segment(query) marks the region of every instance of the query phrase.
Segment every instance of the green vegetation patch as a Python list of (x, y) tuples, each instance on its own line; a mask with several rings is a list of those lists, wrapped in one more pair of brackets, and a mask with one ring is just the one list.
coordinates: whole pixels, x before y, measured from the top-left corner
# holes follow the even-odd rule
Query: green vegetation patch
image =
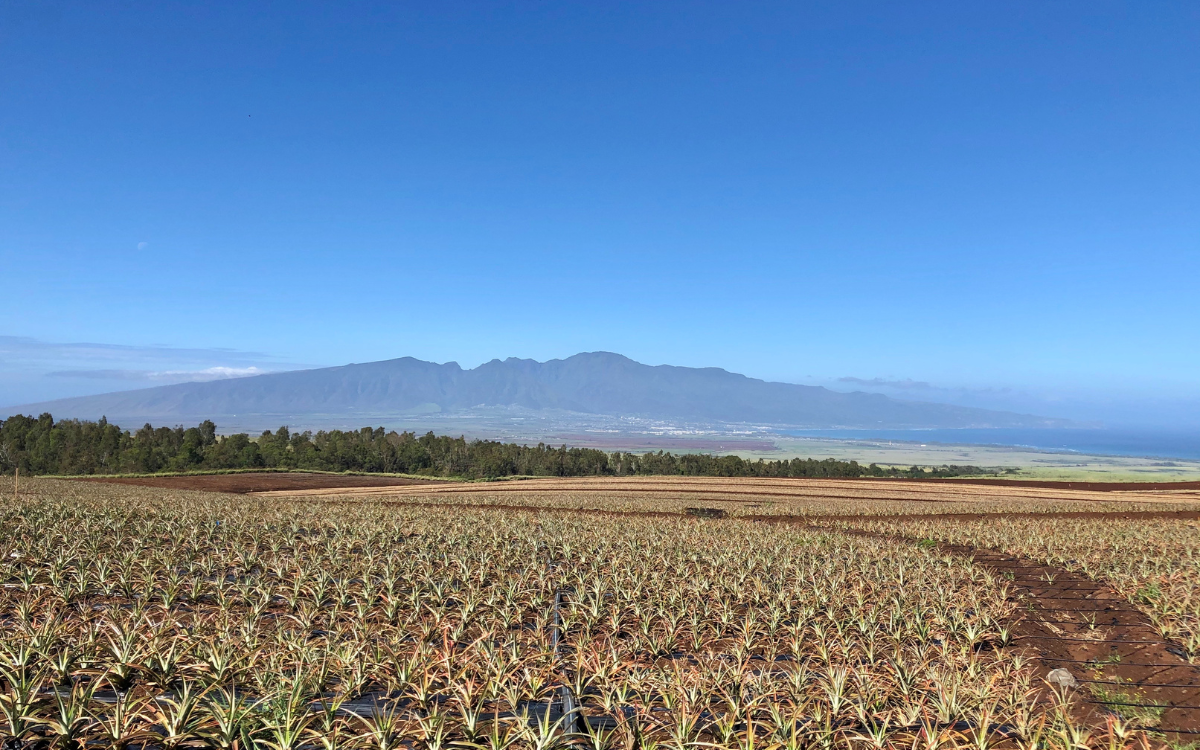
[(55, 420), (48, 413), (36, 418), (18, 415), (0, 422), (0, 471), (42, 475), (117, 475), (252, 470), (289, 470), (372, 473), (429, 477), (484, 479), (524, 476), (537, 477), (626, 476), (649, 475), (681, 476), (825, 478), (889, 477), (946, 477), (982, 473), (977, 466), (950, 466), (928, 470), (915, 466), (905, 469), (864, 466), (855, 461), (802, 458), (752, 461), (733, 455), (605, 452), (597, 449), (525, 445), (396, 431), (365, 427), (355, 431), (292, 432), (285, 426), (253, 438), (246, 433), (218, 436), (216, 424), (207, 420), (193, 428), (143, 427), (131, 433), (105, 421)]

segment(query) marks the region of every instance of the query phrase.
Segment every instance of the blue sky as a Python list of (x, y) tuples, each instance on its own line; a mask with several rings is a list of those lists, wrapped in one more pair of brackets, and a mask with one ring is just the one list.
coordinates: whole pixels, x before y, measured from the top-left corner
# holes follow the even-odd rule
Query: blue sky
[(124, 4), (11, 2), (0, 7), (0, 385), (2, 404), (202, 377), (409, 356), (473, 366), (494, 357), (552, 358), (603, 348), (652, 364), (713, 365), (760, 377), (1110, 420), (1200, 424), (1200, 5), (1193, 3), (726, 3)]

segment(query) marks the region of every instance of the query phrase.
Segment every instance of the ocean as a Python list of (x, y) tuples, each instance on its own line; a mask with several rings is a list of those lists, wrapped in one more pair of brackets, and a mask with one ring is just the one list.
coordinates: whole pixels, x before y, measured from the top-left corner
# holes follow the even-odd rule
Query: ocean
[(781, 434), (802, 437), (858, 440), (880, 440), (927, 443), (1010, 446), (1071, 453), (1200, 460), (1200, 430), (1098, 429), (938, 429), (916, 430), (869, 430), (835, 429), (831, 430), (781, 430)]

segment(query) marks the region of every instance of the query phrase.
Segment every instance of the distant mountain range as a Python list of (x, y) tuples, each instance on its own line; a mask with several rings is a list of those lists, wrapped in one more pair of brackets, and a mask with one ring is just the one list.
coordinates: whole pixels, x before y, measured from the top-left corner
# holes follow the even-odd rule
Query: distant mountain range
[(378, 362), (277, 373), (228, 380), (178, 384), (4, 408), (0, 415), (52, 413), (55, 418), (95, 419), (104, 416), (119, 424), (170, 423), (235, 416), (243, 420), (250, 415), (285, 418), (293, 426), (303, 423), (305, 415), (407, 415), (455, 412), (481, 407), (511, 407), (527, 410), (714, 423), (743, 423), (802, 428), (879, 428), (1060, 427), (1069, 425), (1063, 420), (931, 403), (903, 401), (876, 394), (835, 392), (825, 388), (763, 381), (720, 369), (644, 365), (618, 354), (595, 352), (544, 362), (513, 358), (492, 361), (466, 371), (456, 363), (437, 364), (408, 357)]

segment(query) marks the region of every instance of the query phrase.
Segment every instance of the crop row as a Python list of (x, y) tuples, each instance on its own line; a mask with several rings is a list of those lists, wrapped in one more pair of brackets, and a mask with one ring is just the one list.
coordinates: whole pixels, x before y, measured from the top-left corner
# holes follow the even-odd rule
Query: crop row
[(902, 534), (998, 550), (1069, 569), (1110, 585), (1148, 615), (1163, 637), (1177, 642), (1193, 662), (1200, 658), (1200, 521), (1161, 519), (1073, 519), (1009, 517), (1002, 522), (932, 520), (848, 522), (855, 527), (885, 533)]
[(1035, 747), (1123, 746), (1145, 737), (1116, 720), (1093, 735), (1033, 677), (1029, 662), (1009, 644), (1012, 609), (1005, 583), (968, 563), (908, 544), (734, 521), (568, 518), (533, 513), (399, 507), (367, 502), (351, 507), (91, 486), (67, 497), (44, 493), (0, 506), (0, 709), (12, 742), (177, 747), (469, 747), (550, 749), (572, 741), (592, 748), (925, 747), (1016, 745)]

